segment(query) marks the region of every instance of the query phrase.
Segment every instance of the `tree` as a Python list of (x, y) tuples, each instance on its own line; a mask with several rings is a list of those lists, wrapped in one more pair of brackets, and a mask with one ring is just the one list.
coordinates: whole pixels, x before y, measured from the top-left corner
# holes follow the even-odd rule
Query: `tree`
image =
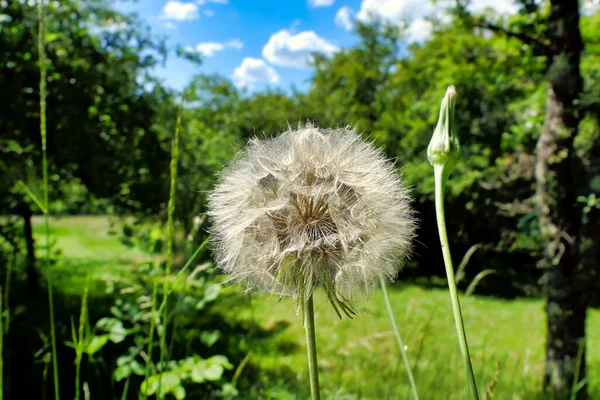
[[(578, 153), (576, 144), (583, 115), (581, 101), (585, 82), (581, 72), (581, 59), (584, 47), (580, 29), (579, 5), (577, 1), (565, 0), (551, 0), (547, 11), (535, 2), (523, 1), (520, 21), (508, 27), (469, 15), (464, 4), (458, 6), (459, 14), (471, 24), (518, 39), (528, 46), (532, 46), (546, 58), (546, 99), (544, 123), (535, 150), (536, 207), (544, 245), (543, 257), (539, 264), (545, 270), (544, 281), (547, 298), (546, 304), (547, 324), (546, 365), (544, 377), (544, 387), (558, 398), (570, 397), (572, 387), (584, 381), (586, 373), (585, 350), (585, 326), (589, 292), (587, 282), (597, 260), (598, 250), (590, 242), (596, 243), (597, 229), (600, 221), (596, 212), (585, 212), (578, 196), (586, 197), (599, 190), (589, 185), (598, 175), (598, 157)], [(584, 387), (577, 393), (580, 398), (586, 398), (586, 391)]]
[[(52, 195), (57, 198), (73, 187), (71, 182), (79, 182), (92, 197), (109, 199), (116, 207), (159, 211), (167, 193), (168, 153), (163, 148), (155, 126), (157, 109), (172, 101), (172, 95), (146, 74), (148, 69), (157, 64), (166, 51), (161, 40), (155, 40), (135, 17), (122, 15), (112, 11), (103, 0), (68, 0), (49, 3), (47, 11), (53, 16), (46, 19), (47, 87), (48, 160)], [(0, 213), (19, 214), (23, 221), (27, 253), (27, 269), (32, 289), (36, 287), (35, 250), (30, 219), (35, 210), (19, 181), (26, 182), (33, 192), (40, 193), (41, 148), (39, 126), (39, 90), (40, 68), (37, 51), (38, 16), (36, 6), (26, 2), (10, 1), (0, 5), (3, 20), (0, 38), (0, 85), (3, 89), (0, 106), (4, 113), (0, 121), (2, 162), (0, 166)], [(164, 182), (164, 189), (158, 190), (160, 182)], [(154, 90), (146, 90), (151, 84)]]

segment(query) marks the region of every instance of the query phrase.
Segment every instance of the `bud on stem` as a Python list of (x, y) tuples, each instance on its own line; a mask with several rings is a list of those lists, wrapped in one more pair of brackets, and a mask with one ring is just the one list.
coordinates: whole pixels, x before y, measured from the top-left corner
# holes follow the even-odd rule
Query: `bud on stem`
[(447, 89), (446, 93), (441, 103), (440, 113), (437, 124), (427, 150), (428, 159), (432, 166), (444, 166), (444, 179), (448, 176), (458, 160), (460, 152), (460, 147), (456, 131), (454, 115), (455, 102), (456, 98), (456, 91), (454, 86), (450, 85)]

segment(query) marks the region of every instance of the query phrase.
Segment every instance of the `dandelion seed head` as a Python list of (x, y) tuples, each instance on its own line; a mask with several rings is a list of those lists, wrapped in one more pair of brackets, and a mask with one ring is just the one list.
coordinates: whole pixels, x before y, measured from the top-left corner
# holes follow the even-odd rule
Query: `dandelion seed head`
[(307, 125), (266, 140), (252, 139), (243, 153), (222, 172), (221, 181), (209, 196), (209, 215), (211, 219), (215, 256), (220, 268), (229, 275), (229, 280), (242, 283), (249, 290), (289, 295), (298, 300), (310, 294), (315, 287), (324, 287), (330, 299), (343, 299), (372, 286), (383, 276), (393, 280), (408, 257), (415, 228), (415, 220), (409, 204), (409, 197), (392, 162), (371, 144), (366, 142), (351, 128), (326, 130)]

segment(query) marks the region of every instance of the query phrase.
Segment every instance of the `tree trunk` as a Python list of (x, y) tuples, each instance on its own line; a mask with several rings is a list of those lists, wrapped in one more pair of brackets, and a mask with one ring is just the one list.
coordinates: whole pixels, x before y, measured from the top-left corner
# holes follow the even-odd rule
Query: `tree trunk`
[(20, 213), (23, 220), (24, 228), (24, 236), (26, 244), (26, 269), (27, 283), (30, 297), (34, 298), (38, 296), (40, 285), (39, 272), (37, 268), (37, 262), (35, 252), (35, 241), (33, 236), (33, 232), (31, 218), (33, 214), (29, 205), (25, 203), (22, 203), (19, 208)]
[[(585, 328), (587, 301), (585, 295), (585, 282), (580, 266), (579, 248), (581, 229), (581, 207), (576, 202), (579, 185), (580, 164), (574, 150), (574, 139), (577, 134), (580, 118), (577, 111), (577, 101), (583, 88), (580, 70), (580, 58), (583, 47), (579, 26), (578, 2), (571, 0), (552, 0), (548, 26), (549, 50), (546, 110), (544, 125), (536, 147), (536, 197), (541, 233), (545, 240), (544, 258), (540, 264), (546, 269), (545, 275), (547, 326), (546, 361), (544, 380), (545, 389), (557, 399), (569, 398), (576, 374), (580, 381), (585, 375)], [(577, 398), (585, 398), (586, 392), (584, 387)]]

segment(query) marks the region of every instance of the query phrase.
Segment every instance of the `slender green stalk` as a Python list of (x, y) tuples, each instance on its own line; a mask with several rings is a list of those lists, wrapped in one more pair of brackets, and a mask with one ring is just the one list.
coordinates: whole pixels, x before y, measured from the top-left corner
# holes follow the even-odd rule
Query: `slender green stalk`
[(470, 393), (471, 399), (479, 399), (468, 346), (457, 290), (446, 228), (444, 206), (444, 184), (443, 180), (444, 174), (444, 165), (434, 165), (435, 187), (435, 204), (437, 221), (443, 256), (448, 283), (457, 334)]
[(200, 252), (207, 244), (210, 238), (211, 237), (207, 237), (199, 246), (181, 269), (176, 275), (172, 285), (171, 284), (167, 293), (164, 297), (158, 310), (158, 314), (161, 314), (164, 309), (166, 305), (166, 300), (173, 290), (173, 288), (175, 285), (191, 265)]
[(121, 400), (126, 400), (127, 398), (128, 391), (130, 382), (130, 378), (129, 376), (126, 380), (123, 391), (122, 395)]
[(75, 400), (79, 400), (80, 396), (80, 367), (83, 353), (84, 345), (84, 334), (85, 322), (87, 319), (87, 304), (88, 300), (89, 280), (89, 275), (88, 275), (82, 298), (82, 303), (78, 331), (78, 336), (76, 352), (76, 368), (75, 391)]
[(164, 298), (163, 325), (162, 334), (160, 342), (160, 349), (159, 376), (157, 394), (157, 398), (161, 399), (162, 379), (162, 371), (166, 353), (166, 342), (168, 322), (168, 309), (169, 277), (171, 272), (174, 235), (174, 223), (173, 218), (175, 209), (176, 189), (177, 169), (179, 154), (179, 148), (180, 126), (183, 109), (185, 90), (182, 94), (176, 124), (175, 133), (175, 137), (172, 143), (172, 156), (170, 164), (170, 189), (168, 205), (168, 220), (167, 224), (168, 230), (166, 264), (164, 286)]
[[(38, 50), (40, 69), (40, 128), (42, 147), (43, 196), (44, 212), (44, 221), (46, 245), (46, 263), (48, 263), (50, 256), (49, 223), (49, 217), (48, 202), (49, 194), (47, 153), (46, 118), (46, 77), (47, 73), (46, 68), (45, 48), (44, 11), (44, 0), (40, 0), (38, 4), (39, 29), (38, 32)], [(53, 297), (52, 280), (51, 274), (47, 273), (48, 296), (52, 352), (53, 373), (55, 400), (60, 400), (59, 380), (55, 326)]]
[[(151, 356), (153, 346), (155, 322), (155, 315), (161, 315), (166, 306), (166, 300), (171, 293), (175, 285), (192, 264), (201, 251), (207, 244), (210, 238), (208, 236), (199, 246), (179, 272), (176, 275), (172, 285), (169, 288), (161, 303), (157, 311), (156, 308), (156, 303), (158, 284), (158, 277), (155, 277), (152, 300), (151, 311), (151, 322), (149, 335), (148, 352), (146, 362), (145, 381), (147, 382), (150, 374)], [(142, 392), (140, 397), (144, 399), (148, 397)]]
[(399, 331), (390, 302), (386, 284), (383, 278), (380, 278), (380, 282), (384, 296), (384, 298), (389, 316), (392, 324), (393, 328), (400, 350), (405, 366), (408, 376), (412, 391), (413, 396), (415, 400), (419, 399), (418, 393), (412, 371), (406, 352), (405, 346)]
[(310, 380), (311, 396), (312, 400), (320, 400), (320, 393), (318, 369), (315, 330), (314, 309), (313, 298), (312, 293), (305, 302), (304, 309), (304, 317), (308, 358), (308, 365)]
[[(153, 286), (150, 315), (150, 325), (148, 343), (145, 375), (145, 379), (146, 385), (145, 389), (147, 389), (148, 381), (150, 374), (151, 365), (152, 361), (152, 355), (154, 340), (155, 322), (160, 312), (157, 313), (156, 310), (158, 291), (159, 282), (158, 271), (154, 277)], [(141, 394), (140, 398), (146, 399), (145, 390)]]

